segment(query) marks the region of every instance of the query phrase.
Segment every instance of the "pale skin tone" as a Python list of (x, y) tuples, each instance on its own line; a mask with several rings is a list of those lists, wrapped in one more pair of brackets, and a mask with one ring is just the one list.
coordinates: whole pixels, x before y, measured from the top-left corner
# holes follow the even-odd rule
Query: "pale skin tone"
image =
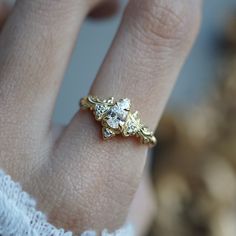
[[(18, 0), (8, 17), (4, 9), (1, 13), (6, 21), (0, 20), (3, 26), (0, 36), (0, 167), (22, 184), (23, 188), (37, 199), (39, 209), (47, 214), (51, 223), (63, 228), (77, 232), (92, 228), (99, 231), (104, 228), (115, 229), (121, 226), (125, 221), (129, 207), (140, 182), (147, 155), (147, 146), (141, 145), (134, 139), (115, 138), (107, 143), (102, 140), (100, 126), (89, 111), (79, 111), (68, 125), (60, 129), (52, 124), (51, 119), (56, 97), (80, 27), (86, 16), (102, 0)], [(126, 10), (119, 30), (91, 89), (91, 94), (103, 97), (113, 96), (117, 98), (127, 97), (131, 99), (133, 107), (140, 112), (143, 122), (152, 129), (156, 127), (172, 88), (197, 34), (201, 12), (201, 0), (130, 0)]]

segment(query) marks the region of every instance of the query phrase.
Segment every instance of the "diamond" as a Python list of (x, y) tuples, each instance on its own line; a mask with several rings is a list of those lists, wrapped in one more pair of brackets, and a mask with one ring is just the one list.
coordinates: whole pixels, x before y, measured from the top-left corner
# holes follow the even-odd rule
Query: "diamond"
[(130, 110), (130, 106), (131, 104), (129, 99), (127, 98), (123, 99), (120, 99), (117, 103), (117, 104), (121, 109), (126, 110)]
[(109, 107), (105, 105), (101, 104), (96, 104), (95, 107), (95, 114), (97, 119), (100, 119), (109, 109)]
[(123, 126), (127, 117), (128, 113), (128, 111), (130, 108), (130, 100), (128, 99), (121, 99), (109, 110), (107, 114), (106, 121), (109, 127), (114, 128), (112, 129), (117, 129), (120, 127), (118, 126)]
[(130, 120), (126, 123), (126, 130), (127, 134), (131, 135), (136, 133), (138, 130), (138, 129), (137, 125), (134, 121)]
[(103, 128), (102, 133), (103, 131), (103, 137), (106, 139), (111, 137), (115, 135), (113, 131), (108, 128)]
[(129, 115), (129, 116), (125, 124), (124, 130), (124, 134), (127, 135), (134, 135), (140, 128), (140, 120), (138, 116), (138, 112), (136, 112), (134, 113)]
[(111, 118), (110, 117), (107, 121), (108, 126), (114, 129), (118, 129), (119, 128), (119, 124), (121, 122), (117, 119)]
[(107, 118), (107, 123), (111, 128), (116, 129), (117, 129), (124, 124), (125, 120), (127, 116), (128, 112), (124, 110), (122, 110), (118, 107), (117, 106), (116, 104), (108, 113)]

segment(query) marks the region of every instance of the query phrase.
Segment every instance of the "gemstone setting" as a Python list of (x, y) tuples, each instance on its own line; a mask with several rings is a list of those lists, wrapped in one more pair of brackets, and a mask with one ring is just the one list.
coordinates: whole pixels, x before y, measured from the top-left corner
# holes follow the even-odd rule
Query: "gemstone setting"
[(96, 96), (89, 96), (82, 98), (80, 102), (81, 109), (88, 109), (93, 111), (96, 120), (101, 122), (103, 138), (105, 139), (109, 139), (115, 136), (120, 134), (126, 137), (130, 136), (134, 136), (138, 137), (143, 144), (156, 145), (156, 139), (152, 131), (150, 131), (141, 121), (138, 112), (131, 113), (131, 109), (130, 100), (126, 98), (115, 101), (113, 97), (106, 99), (102, 99)]

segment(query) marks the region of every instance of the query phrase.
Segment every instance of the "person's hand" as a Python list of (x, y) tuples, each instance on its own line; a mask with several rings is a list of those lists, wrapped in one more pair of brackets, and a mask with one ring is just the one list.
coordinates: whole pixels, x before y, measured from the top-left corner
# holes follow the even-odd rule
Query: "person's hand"
[[(51, 223), (69, 230), (80, 231), (91, 228), (99, 231), (103, 228), (115, 229), (121, 226), (125, 220), (129, 207), (140, 180), (147, 154), (147, 146), (139, 144), (135, 139), (129, 138), (124, 139), (116, 137), (109, 141), (102, 141), (100, 124), (96, 123), (92, 114), (86, 111), (79, 111), (65, 128), (59, 130), (52, 125), (51, 119), (55, 102), (62, 79), (75, 42), (78, 31), (84, 19), (91, 9), (101, 1), (97, 0), (18, 0), (3, 26), (0, 39), (0, 167), (12, 176), (15, 181), (19, 181), (27, 191), (38, 200), (39, 209), (48, 214)], [(200, 20), (200, 0), (130, 0), (118, 32), (101, 68), (91, 88), (91, 94), (105, 98), (111, 96), (118, 98), (127, 97), (131, 99), (133, 107), (140, 111), (143, 122), (152, 129), (156, 127), (174, 83), (196, 36)]]

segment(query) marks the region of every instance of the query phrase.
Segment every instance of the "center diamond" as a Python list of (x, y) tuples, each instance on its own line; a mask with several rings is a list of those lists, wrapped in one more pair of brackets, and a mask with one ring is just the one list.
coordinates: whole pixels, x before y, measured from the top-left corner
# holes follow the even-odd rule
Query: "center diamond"
[(114, 128), (112, 129), (117, 129), (120, 127), (118, 126), (123, 126), (126, 120), (126, 118), (130, 109), (130, 100), (128, 99), (121, 99), (109, 110), (106, 117), (106, 121), (109, 127)]

